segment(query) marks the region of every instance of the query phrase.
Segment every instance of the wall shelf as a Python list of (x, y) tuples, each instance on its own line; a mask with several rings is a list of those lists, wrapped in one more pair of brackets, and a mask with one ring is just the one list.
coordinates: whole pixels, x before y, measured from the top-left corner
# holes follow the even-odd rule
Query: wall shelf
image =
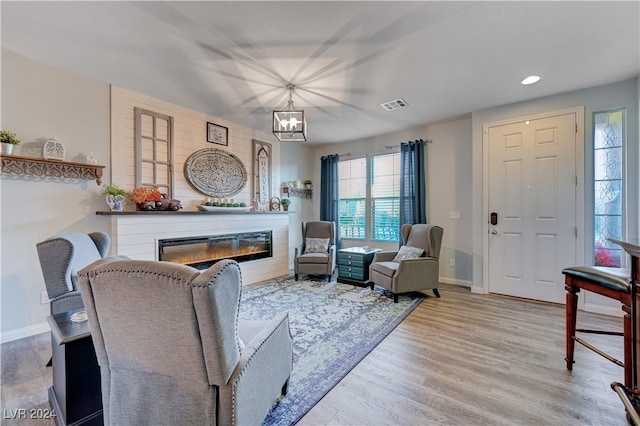
[(281, 189), (281, 193), (290, 196), (303, 198), (312, 199), (313, 191), (313, 189), (296, 188), (292, 188), (285, 186), (284, 185)]
[(79, 179), (96, 180), (97, 185), (101, 185), (104, 166), (91, 164), (73, 162), (50, 160), (39, 158), (1, 154), (1, 169), (2, 173), (22, 174), (40, 177), (45, 176), (59, 178), (70, 178)]

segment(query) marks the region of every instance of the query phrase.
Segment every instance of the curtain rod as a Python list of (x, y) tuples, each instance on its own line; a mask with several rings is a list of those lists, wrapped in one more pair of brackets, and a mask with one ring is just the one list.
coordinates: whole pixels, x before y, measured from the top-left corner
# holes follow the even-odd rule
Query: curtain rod
[[(396, 148), (400, 146), (400, 144), (396, 145), (385, 145), (385, 149), (389, 150), (392, 149)], [(425, 139), (427, 140), (422, 140), (423, 143), (431, 143), (434, 141), (430, 139)]]
[[(348, 153), (336, 154), (330, 154), (333, 155), (340, 157), (344, 156), (349, 157), (352, 155), (350, 152), (346, 152)], [(321, 156), (321, 159), (325, 159), (329, 157), (331, 155), (324, 155), (326, 156)]]

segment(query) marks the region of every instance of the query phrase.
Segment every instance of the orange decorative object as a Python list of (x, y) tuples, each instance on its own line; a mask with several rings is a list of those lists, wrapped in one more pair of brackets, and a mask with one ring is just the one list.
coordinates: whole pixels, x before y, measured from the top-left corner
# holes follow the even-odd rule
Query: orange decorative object
[(162, 195), (158, 189), (156, 188), (138, 187), (140, 188), (134, 188), (131, 192), (131, 200), (137, 204), (144, 203), (142, 202), (148, 201), (155, 202), (159, 201)]
[(140, 187), (132, 189), (130, 198), (136, 205), (139, 210), (153, 211), (156, 210), (169, 210), (176, 211), (182, 208), (180, 200), (170, 199), (166, 195), (161, 193), (157, 188)]

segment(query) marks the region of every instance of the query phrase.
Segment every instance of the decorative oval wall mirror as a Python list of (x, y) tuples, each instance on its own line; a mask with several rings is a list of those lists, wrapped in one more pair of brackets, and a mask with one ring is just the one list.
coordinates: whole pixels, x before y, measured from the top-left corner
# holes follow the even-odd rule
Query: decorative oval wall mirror
[(241, 160), (236, 156), (226, 151), (215, 148), (199, 150), (192, 154), (185, 162), (185, 176), (190, 184), (197, 190), (204, 194), (214, 197), (228, 197), (237, 194), (245, 187), (247, 180), (247, 172), (245, 167)]

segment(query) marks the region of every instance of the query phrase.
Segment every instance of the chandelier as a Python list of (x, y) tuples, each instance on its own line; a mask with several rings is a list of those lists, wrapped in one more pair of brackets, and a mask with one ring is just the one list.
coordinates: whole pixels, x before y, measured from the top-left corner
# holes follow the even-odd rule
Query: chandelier
[(292, 97), (296, 87), (290, 83), (285, 86), (289, 93), (288, 107), (284, 110), (273, 110), (273, 133), (279, 141), (304, 142), (307, 137), (307, 126), (305, 114), (303, 110), (295, 110)]

